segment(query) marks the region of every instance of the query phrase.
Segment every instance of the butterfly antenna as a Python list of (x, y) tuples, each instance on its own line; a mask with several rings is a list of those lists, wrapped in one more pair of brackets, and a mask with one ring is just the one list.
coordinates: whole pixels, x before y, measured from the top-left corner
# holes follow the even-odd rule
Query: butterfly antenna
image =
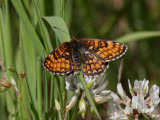
[(69, 36), (71, 35), (67, 32), (61, 29), (54, 26), (53, 28), (57, 29), (69, 35)]
[(86, 25), (82, 27), (79, 31), (74, 34), (74, 36), (75, 36), (85, 28), (91, 23), (87, 23)]

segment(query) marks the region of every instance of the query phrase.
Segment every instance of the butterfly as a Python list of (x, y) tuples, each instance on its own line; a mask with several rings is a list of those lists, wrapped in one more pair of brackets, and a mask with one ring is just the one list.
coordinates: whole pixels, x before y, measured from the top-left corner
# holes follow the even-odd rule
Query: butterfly
[(61, 44), (49, 54), (46, 58), (44, 62), (44, 67), (49, 71), (54, 74), (59, 75), (68, 75), (78, 73), (81, 69), (81, 64), (83, 64), (83, 75), (87, 77), (96, 77), (101, 75), (105, 72), (108, 67), (108, 62), (113, 61), (119, 58), (125, 54), (128, 48), (125, 44), (112, 41), (108, 40), (96, 39), (80, 39), (78, 40), (73, 36), (70, 42), (65, 42)]

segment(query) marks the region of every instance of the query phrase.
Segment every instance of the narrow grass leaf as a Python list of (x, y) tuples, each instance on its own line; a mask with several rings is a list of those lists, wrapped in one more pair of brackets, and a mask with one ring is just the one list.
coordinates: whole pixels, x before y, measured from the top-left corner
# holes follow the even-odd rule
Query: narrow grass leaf
[(22, 25), (24, 25), (23, 23), (21, 24), (23, 28), (21, 30), (22, 47), (22, 49), (24, 53), (24, 59), (25, 67), (27, 78), (27, 83), (29, 91), (29, 93), (31, 100), (31, 105), (32, 111), (34, 115), (35, 119), (38, 119), (37, 105), (36, 94), (36, 65), (35, 60), (36, 62), (36, 57), (34, 47), (34, 45), (32, 41), (28, 35), (29, 34), (26, 34), (25, 30), (25, 26)]
[(51, 44), (49, 36), (48, 31), (42, 20), (40, 13), (40, 11), (37, 5), (38, 3), (34, 1), (36, 0), (31, 0), (33, 1), (33, 4), (35, 9), (35, 13), (37, 17), (38, 22), (40, 27), (40, 31), (44, 42), (47, 53), (48, 53), (53, 50), (52, 44)]
[(91, 105), (98, 118), (101, 119), (99, 114), (93, 101), (88, 89), (82, 74), (81, 71), (79, 76), (78, 74), (78, 77), (84, 89), (84, 90), (89, 102)]
[[(4, 27), (3, 24), (3, 20), (4, 18), (3, 17), (2, 8), (0, 8), (0, 61), (1, 59), (4, 63), (5, 59), (5, 58), (4, 54), (5, 56), (4, 51), (4, 43), (3, 40), (4, 42), (3, 35), (4, 30), (3, 32)], [(4, 94), (0, 95), (0, 102), (1, 100), (0, 109), (0, 113), (1, 119), (7, 119), (6, 116), (6, 112), (3, 110), (6, 109), (6, 103), (5, 94), (3, 95)], [(2, 73), (2, 69), (1, 68), (0, 72), (1, 74)], [(0, 74), (0, 78), (2, 78), (2, 75)]]
[(72, 16), (73, 4), (74, 4), (72, 0), (69, 0), (65, 1), (65, 15), (66, 13), (65, 17), (65, 21), (67, 25), (70, 25), (72, 18), (71, 20)]
[(143, 31), (139, 32), (136, 32), (125, 35), (115, 40), (118, 42), (122, 42), (125, 43), (129, 42), (134, 41), (145, 39), (153, 37), (159, 37), (160, 36), (160, 32), (158, 31)]
[[(51, 75), (51, 82), (50, 86), (51, 84), (50, 91), (50, 101), (49, 105), (50, 103), (49, 107), (51, 108), (56, 105), (53, 103), (55, 102), (55, 98), (54, 95), (55, 91), (55, 87), (53, 86), (55, 86), (54, 81), (55, 76), (53, 75)], [(54, 115), (55, 117), (55, 111), (53, 111), (51, 117), (50, 115), (51, 119)]]
[(41, 66), (40, 57), (37, 58), (36, 67), (37, 69), (36, 74), (37, 78), (36, 76), (37, 82), (37, 99), (38, 105), (37, 109), (38, 111), (39, 119), (42, 119), (42, 85), (41, 87), (42, 80), (41, 73), (42, 75), (41, 70)]
[(47, 82), (48, 84), (47, 75), (47, 70), (45, 70), (44, 73), (44, 111), (46, 114), (45, 115), (45, 119), (48, 120), (49, 119), (48, 110), (48, 106), (49, 108), (48, 103), (49, 105), (48, 100), (48, 86)]
[(6, 120), (7, 119), (7, 115), (5, 110), (6, 108), (6, 102), (5, 95), (1, 95), (0, 98), (1, 103), (0, 106), (0, 115), (2, 120)]
[(36, 33), (34, 28), (29, 20), (29, 17), (28, 19), (27, 15), (24, 10), (20, 1), (18, 0), (11, 0), (12, 3), (17, 12), (17, 13), (19, 16), (24, 26), (24, 27), (30, 38), (33, 42), (36, 50), (42, 58), (43, 58), (43, 57), (45, 53), (45, 51), (42, 44), (39, 39), (37, 34)]
[[(8, 66), (15, 66), (14, 63), (14, 50), (13, 41), (11, 37), (12, 37), (11, 35), (11, 31), (10, 16), (9, 1), (7, 0), (4, 1), (4, 6), (5, 8), (3, 14), (3, 29), (2, 27), (4, 40), (3, 42), (4, 42), (3, 46), (4, 44), (4, 54), (5, 58), (3, 59), (6, 61), (3, 61), (5, 66), (7, 75), (7, 79), (10, 80), (10, 77), (13, 76), (15, 77), (13, 78), (16, 78), (15, 74), (11, 72), (8, 69), (7, 71)], [(17, 117), (16, 110), (16, 103), (15, 105), (16, 100), (15, 101), (15, 102), (12, 100), (16, 99), (16, 96), (15, 97), (14, 91), (13, 89), (9, 89), (7, 93), (6, 91), (6, 96), (7, 110), (10, 114), (8, 115), (8, 119), (15, 119)], [(10, 97), (11, 95), (12, 97), (12, 98)]]
[(0, 7), (0, 54), (2, 58), (1, 57), (2, 61), (6, 61), (3, 59), (5, 58), (4, 55), (4, 44), (3, 40), (4, 42), (3, 33), (3, 18), (2, 9)]
[[(30, 110), (31, 112), (31, 109), (29, 105), (31, 101), (30, 101), (27, 87), (27, 83), (26, 78), (20, 79), (19, 77), (18, 86), (19, 92), (20, 92), (22, 96), (20, 97), (22, 97), (20, 101), (19, 100), (20, 108), (18, 109), (19, 119), (23, 120), (26, 119), (30, 120), (31, 119), (29, 113)], [(19, 75), (21, 72), (25, 72), (24, 69), (22, 50), (21, 52), (22, 49), (19, 49), (18, 48), (15, 58), (16, 66), (16, 70)], [(19, 45), (20, 48), (21, 48), (21, 41)]]

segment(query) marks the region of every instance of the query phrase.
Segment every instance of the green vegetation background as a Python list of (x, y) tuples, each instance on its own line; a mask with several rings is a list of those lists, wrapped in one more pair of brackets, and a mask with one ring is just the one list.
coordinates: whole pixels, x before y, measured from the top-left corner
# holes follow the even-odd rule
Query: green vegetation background
[[(88, 23), (91, 23), (75, 37), (78, 39), (83, 38), (95, 38), (118, 41), (127, 44), (129, 48), (123, 59), (123, 68), (121, 82), (124, 88), (127, 89), (128, 84), (127, 82), (129, 78), (133, 84), (135, 79), (142, 80), (145, 78), (150, 81), (150, 86), (154, 84), (160, 85), (160, 31), (160, 1), (158, 0), (82, 0), (6, 0), (0, 0), (0, 57), (3, 62), (6, 69), (5, 71), (7, 75), (8, 80), (10, 80), (10, 76), (13, 76), (17, 83), (19, 89), (22, 95), (20, 100), (12, 88), (0, 95), (0, 119), (4, 120), (7, 119), (11, 120), (16, 119), (16, 120), (31, 119), (47, 119), (45, 120), (54, 119), (59, 119), (57, 110), (55, 110), (55, 98), (60, 102), (62, 110), (61, 111), (62, 117), (64, 112), (63, 107), (65, 103), (64, 99), (65, 93), (65, 85), (64, 78), (51, 75), (43, 68), (42, 63), (46, 56), (61, 42), (68, 41), (70, 37), (65, 34), (61, 39), (61, 34), (57, 33), (55, 34), (52, 28), (47, 21), (47, 16), (58, 16), (63, 18), (66, 24), (67, 28), (58, 20), (52, 21), (55, 26), (59, 26), (66, 30), (68, 29), (70, 34), (73, 35), (81, 28)], [(110, 63), (110, 67), (106, 72), (109, 83), (108, 88), (116, 92), (116, 86), (118, 82), (118, 70), (121, 60), (120, 59)], [(16, 74), (7, 70), (8, 66), (14, 66), (19, 74), (24, 71), (26, 72), (26, 77), (21, 84), (17, 80)], [(106, 113), (107, 103), (96, 106), (102, 119), (107, 117)], [(77, 109), (76, 107), (68, 113), (68, 119), (71, 119)], [(67, 91), (68, 96), (66, 101), (69, 101), (71, 96), (74, 93)], [(89, 112), (87, 112), (87, 118), (92, 119), (93, 115), (91, 116)], [(2, 74), (0, 74), (0, 78), (2, 79)]]

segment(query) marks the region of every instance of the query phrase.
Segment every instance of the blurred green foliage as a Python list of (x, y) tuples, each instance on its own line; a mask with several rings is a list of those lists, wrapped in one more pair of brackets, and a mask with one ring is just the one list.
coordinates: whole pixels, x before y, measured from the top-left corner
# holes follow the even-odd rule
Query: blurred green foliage
[[(22, 100), (18, 98), (14, 90), (11, 88), (0, 96), (0, 113), (1, 119), (14, 119), (18, 120), (27, 119), (58, 119), (58, 114), (54, 107), (55, 105), (55, 98), (61, 103), (61, 113), (64, 117), (64, 112), (63, 108), (69, 98), (64, 102), (65, 94), (65, 85), (64, 78), (51, 75), (41, 65), (47, 54), (61, 42), (69, 40), (63, 39), (59, 42), (53, 30), (45, 20), (44, 18), (48, 16), (59, 16), (63, 18), (68, 28), (71, 35), (73, 35), (85, 25), (91, 23), (86, 28), (75, 36), (77, 39), (84, 38), (96, 38), (110, 40), (115, 40), (119, 42), (123, 42), (128, 45), (129, 49), (123, 58), (123, 68), (121, 82), (125, 89), (129, 78), (133, 84), (135, 79), (142, 80), (145, 78), (150, 80), (150, 85), (156, 84), (160, 86), (160, 31), (160, 1), (158, 0), (83, 0), (8, 0), (0, 0), (0, 60), (4, 62), (5, 70), (0, 69), (0, 73), (6, 73), (8, 81), (10, 80), (10, 76), (13, 76), (17, 83), (22, 96)], [(108, 89), (115, 91), (118, 80), (118, 70), (121, 59), (111, 62), (109, 68), (106, 72), (109, 83)], [(12, 66), (16, 68), (18, 74), (24, 71), (26, 72), (26, 77), (20, 84), (16, 74), (7, 70), (8, 66)], [(107, 104), (97, 106), (98, 110), (102, 119), (106, 118), (106, 112)], [(69, 112), (68, 119), (78, 109), (76, 108)], [(85, 119), (92, 119), (92, 115), (88, 114)], [(67, 94), (72, 94), (71, 92), (67, 91)], [(2, 74), (0, 74), (0, 78), (2, 79)]]

